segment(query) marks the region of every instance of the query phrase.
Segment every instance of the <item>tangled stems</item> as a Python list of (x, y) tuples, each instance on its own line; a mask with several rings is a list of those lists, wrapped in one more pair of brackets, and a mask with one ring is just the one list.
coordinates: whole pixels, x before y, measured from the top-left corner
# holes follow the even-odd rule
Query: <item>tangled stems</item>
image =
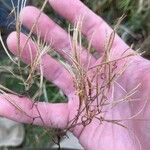
[[(107, 117), (107, 113), (120, 104), (125, 102), (129, 102), (133, 95), (137, 92), (139, 85), (138, 85), (132, 90), (119, 99), (115, 99), (114, 94), (114, 88), (116, 84), (123, 89), (123, 87), (118, 83), (118, 79), (121, 78), (129, 64), (131, 57), (137, 55), (132, 52), (128, 53), (128, 49), (118, 58), (112, 59), (113, 52), (112, 47), (114, 41), (115, 35), (115, 30), (111, 33), (105, 44), (104, 52), (99, 61), (96, 65), (92, 66), (90, 62), (90, 53), (87, 57), (87, 66), (82, 61), (81, 56), (83, 52), (82, 47), (81, 31), (80, 30), (82, 22), (78, 21), (76, 25), (73, 30), (73, 38), (70, 37), (71, 45), (70, 44), (71, 49), (69, 54), (65, 54), (68, 56), (70, 66), (67, 68), (68, 62), (64, 62), (65, 66), (68, 71), (72, 76), (74, 84), (74, 93), (77, 98), (78, 104), (75, 114), (71, 119), (69, 117), (69, 122), (64, 130), (66, 131), (71, 130), (81, 125), (84, 127), (88, 126), (94, 119), (98, 120), (100, 124), (106, 122), (119, 125), (125, 127), (121, 122), (122, 121), (117, 119), (112, 120)], [(46, 43), (40, 40), (41, 34), (37, 35), (37, 38), (31, 38), (31, 31), (26, 41), (25, 45), (29, 45), (29, 51), (30, 57), (28, 62), (24, 61), (30, 64), (30, 68), (28, 65), (25, 69), (29, 69), (27, 78), (23, 79), (21, 80), (27, 89), (30, 90), (30, 88), (34, 82), (35, 77), (37, 74), (36, 70), (41, 73), (39, 87), (39, 92), (41, 96), (41, 90), (43, 87), (43, 70), (42, 59), (45, 58), (46, 53), (51, 49)], [(40, 112), (38, 106), (39, 102), (35, 102), (35, 97), (33, 100), (31, 110), (34, 109), (37, 113), (37, 115), (33, 116), (24, 111), (22, 107), (20, 107), (14, 103), (11, 103), (8, 98), (6, 98), (15, 108), (21, 112), (26, 116), (30, 118), (30, 123), (33, 124), (39, 119), (44, 127), (48, 124), (44, 122), (43, 116)], [(19, 61), (24, 53), (24, 44), (22, 49), (20, 43), (17, 48), (20, 51), (19, 56)], [(32, 39), (36, 44), (36, 48), (31, 46), (29, 42)], [(32, 31), (36, 31), (37, 19), (31, 30)], [(18, 64), (19, 70), (24, 70)], [(7, 94), (2, 91), (3, 95), (7, 95)], [(88, 48), (90, 52), (90, 42)], [(20, 31), (17, 31), (17, 34), (20, 34)], [(17, 40), (21, 41), (20, 40), (17, 35)], [(49, 126), (53, 126), (52, 122)], [(36, 49), (34, 53), (34, 48)]]

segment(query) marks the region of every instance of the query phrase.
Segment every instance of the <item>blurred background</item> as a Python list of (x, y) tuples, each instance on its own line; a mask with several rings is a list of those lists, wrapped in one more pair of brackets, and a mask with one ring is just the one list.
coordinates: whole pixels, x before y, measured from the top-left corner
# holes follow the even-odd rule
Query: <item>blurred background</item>
[[(141, 51), (146, 51), (142, 56), (150, 60), (150, 1), (148, 0), (91, 0), (80, 0), (97, 14), (103, 18), (107, 23), (113, 27), (116, 23), (117, 19), (126, 13), (126, 17), (121, 24), (118, 30), (118, 33), (124, 41), (130, 45), (134, 43), (134, 49), (141, 48)], [(49, 148), (52, 144), (54, 139), (57, 139), (58, 130), (54, 129), (44, 129), (40, 127), (28, 125), (24, 125), (25, 129), (25, 137), (24, 142), (17, 148), (44, 148)], [(0, 28), (4, 41), (5, 41), (9, 33), (15, 30), (15, 23), (14, 16), (10, 14), (12, 10), (11, 0), (0, 0)], [(19, 80), (13, 77), (3, 69), (0, 67), (0, 84), (4, 85), (14, 91), (21, 93), (25, 91), (24, 87), (20, 83), (19, 85)], [(46, 81), (44, 81), (47, 99), (52, 99), (51, 103), (52, 102), (59, 102), (64, 101), (65, 97), (61, 91), (56, 87), (50, 83)], [(69, 23), (56, 13), (53, 10), (48, 4), (44, 11), (55, 21), (61, 26), (67, 30)], [(12, 65), (10, 60), (7, 57), (1, 45), (0, 47), (0, 66), (3, 66), (8, 67), (14, 71), (15, 66)], [(42, 0), (31, 0), (27, 1), (27, 5), (33, 5), (40, 8), (43, 2)], [(34, 84), (31, 88), (27, 93), (30, 97), (34, 96), (36, 90), (38, 85)], [(16, 7), (18, 3), (18, 0), (13, 0)], [(41, 95), (40, 98), (45, 100), (45, 95)], [(23, 27), (23, 32), (28, 30)], [(11, 147), (7, 149), (15, 149)]]

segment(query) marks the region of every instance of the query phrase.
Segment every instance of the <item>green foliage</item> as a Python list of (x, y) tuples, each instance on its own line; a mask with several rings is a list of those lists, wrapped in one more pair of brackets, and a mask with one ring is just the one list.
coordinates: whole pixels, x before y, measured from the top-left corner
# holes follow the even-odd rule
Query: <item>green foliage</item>
[[(150, 33), (150, 16), (149, 18), (150, 12), (150, 6), (147, 6), (148, 0), (144, 0), (143, 2), (143, 6), (139, 5), (139, 0), (82, 0), (86, 5), (99, 15), (103, 17), (111, 26), (115, 25), (117, 19), (124, 14), (128, 15), (122, 23), (122, 26), (128, 29), (129, 33), (128, 32), (125, 39), (128, 44), (134, 43), (136, 47), (137, 47), (141, 46), (144, 40), (147, 39)], [(46, 130), (39, 127), (32, 127), (27, 125), (25, 126), (26, 132), (26, 139), (24, 143), (23, 142), (23, 147), (49, 147), (51, 143), (50, 141), (51, 137), (48, 132), (44, 132)], [(36, 84), (32, 84), (34, 85), (29, 89), (31, 90), (26, 91), (24, 85), (20, 84), (20, 80), (19, 80), (14, 77), (9, 73), (7, 73), (4, 71), (0, 71), (1, 74), (0, 79), (0, 83), (4, 85), (8, 88), (12, 90), (17, 92), (26, 94), (32, 97), (35, 93), (37, 89), (38, 88)], [(57, 87), (46, 81), (44, 81), (47, 93), (47, 95), (49, 102), (60, 102), (64, 101), (65, 98), (63, 94), (59, 91)], [(47, 5), (45, 11), (45, 13), (49, 15), (55, 21), (60, 25), (66, 29), (68, 28), (68, 22), (66, 21), (60, 16), (56, 13)], [(1, 66), (6, 65), (10, 67), (14, 70), (16, 68), (10, 64), (9, 60), (5, 59), (2, 59), (4, 60), (0, 62)], [(34, 5), (38, 7), (42, 5), (43, 1), (41, 1), (33, 0)], [(126, 31), (124, 29), (120, 28), (119, 32), (120, 36), (124, 37), (123, 36)], [(42, 95), (41, 94), (40, 100), (44, 100), (46, 96)], [(35, 79), (38, 81), (39, 79), (40, 78)]]
[(23, 145), (23, 147), (30, 148), (35, 148), (33, 149), (40, 148), (49, 148), (52, 144), (52, 136), (51, 132), (44, 129), (40, 127), (36, 126), (26, 125), (25, 128), (26, 134), (27, 136), (25, 137), (25, 141)]

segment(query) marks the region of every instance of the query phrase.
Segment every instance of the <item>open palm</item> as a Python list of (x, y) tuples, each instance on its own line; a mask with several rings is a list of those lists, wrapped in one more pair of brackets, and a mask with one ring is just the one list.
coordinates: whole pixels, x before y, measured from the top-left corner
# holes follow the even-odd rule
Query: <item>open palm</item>
[[(131, 98), (135, 101), (120, 104), (116, 108), (111, 110), (107, 113), (107, 117), (112, 120), (119, 119), (123, 119), (122, 123), (125, 127), (112, 123), (104, 121), (101, 124), (100, 121), (94, 118), (85, 128), (83, 125), (76, 126), (71, 130), (79, 140), (83, 147), (88, 150), (105, 150), (110, 149), (135, 150), (139, 149), (141, 144), (142, 149), (146, 150), (150, 149), (150, 145), (149, 141), (150, 137), (149, 133), (150, 129), (149, 118), (150, 120), (149, 98), (150, 94), (149, 89), (150, 85), (149, 80), (149, 73), (150, 65), (148, 61), (139, 56), (133, 56), (130, 64), (121, 77), (117, 82), (120, 87), (116, 88), (113, 96), (117, 99), (123, 98), (125, 94), (133, 89), (140, 83), (137, 93)], [(52, 82), (60, 88), (68, 96), (68, 103), (54, 104), (40, 102), (35, 105), (34, 106), (32, 101), (27, 98), (23, 98), (12, 95), (9, 95), (12, 101), (20, 107), (23, 111), (23, 112), (15, 108), (11, 103), (6, 100), (5, 96), (1, 95), (0, 99), (0, 115), (22, 123), (32, 123), (39, 125), (50, 127), (50, 126), (62, 128), (67, 128), (71, 120), (76, 116), (78, 108), (79, 101), (74, 88), (73, 78), (69, 72), (57, 61), (47, 54), (42, 57), (42, 64), (44, 76), (46, 79)], [(106, 38), (106, 31), (109, 36), (112, 32), (112, 29), (98, 16), (91, 11), (78, 0), (64, 0), (60, 2), (59, 0), (48, 0), (53, 9), (72, 23), (74, 24), (81, 16), (83, 16), (82, 27), (82, 32), (86, 37), (86, 38), (92, 42), (92, 45), (101, 56), (104, 50), (103, 46)], [(47, 16), (42, 14), (39, 19), (37, 26), (38, 31), (40, 31), (41, 37), (45, 38), (46, 34), (46, 43), (52, 43), (51, 46), (67, 60), (69, 59), (67, 54), (66, 56), (64, 52), (69, 53), (71, 48), (69, 39), (67, 33)], [(21, 13), (21, 17), (25, 26), (30, 29), (33, 25), (40, 12), (37, 8), (27, 6)], [(128, 46), (116, 35), (111, 51), (113, 52), (112, 59), (119, 58), (124, 51), (128, 49)], [(17, 54), (16, 32), (12, 32), (7, 41), (8, 46), (12, 53)], [(82, 62), (86, 67), (87, 61), (86, 56), (90, 54), (92, 67), (101, 62), (101, 58), (97, 59), (85, 50), (83, 50), (82, 56)], [(26, 46), (22, 54), (23, 62), (30, 63), (29, 46)], [(33, 54), (36, 52), (36, 44), (29, 40), (29, 44)], [(27, 37), (21, 33), (21, 46), (24, 47)], [(133, 119), (127, 119), (137, 114)], [(123, 59), (120, 63), (124, 64)], [(133, 52), (129, 49), (129, 53)]]

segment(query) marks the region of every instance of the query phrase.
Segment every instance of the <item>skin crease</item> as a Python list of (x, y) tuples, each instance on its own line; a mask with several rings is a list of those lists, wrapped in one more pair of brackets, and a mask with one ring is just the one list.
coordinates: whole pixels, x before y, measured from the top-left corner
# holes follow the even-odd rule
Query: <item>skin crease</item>
[[(94, 119), (92, 121), (87, 127), (80, 126), (76, 126), (72, 131), (82, 145), (87, 150), (139, 150), (141, 145), (141, 149), (146, 150), (150, 150), (150, 141), (149, 143), (150, 135), (150, 125), (149, 121), (150, 117), (150, 104), (149, 100), (150, 94), (149, 90), (150, 86), (149, 73), (150, 75), (150, 62), (147, 60), (139, 56), (135, 56), (131, 58), (132, 61), (120, 79), (118, 79), (118, 83), (128, 92), (134, 88), (137, 84), (141, 83), (141, 85), (134, 97), (138, 101), (132, 101), (134, 102), (120, 104), (116, 108), (109, 111), (106, 117), (112, 119), (121, 118), (128, 118), (140, 111), (145, 103), (147, 101), (146, 105), (136, 118), (124, 121), (122, 122), (128, 129), (122, 127), (111, 123), (105, 122), (101, 124), (98, 120)], [(35, 119), (33, 123), (37, 125), (49, 126), (64, 128), (68, 126), (68, 122), (76, 115), (78, 106), (78, 99), (74, 90), (72, 77), (64, 67), (50, 56), (47, 53), (42, 59), (43, 72), (46, 79), (52, 82), (60, 88), (68, 96), (68, 103), (63, 104), (53, 104), (41, 102), (32, 107), (32, 102), (28, 98), (22, 97), (18, 97), (14, 95), (0, 95), (0, 115), (22, 123), (31, 123), (33, 120), (32, 118), (38, 117), (40, 113), (42, 120), (39, 118)], [(98, 53), (102, 54), (103, 50), (103, 44), (105, 43), (106, 35), (106, 30), (109, 36), (112, 30), (103, 19), (99, 17), (78, 0), (62, 0), (61, 2), (58, 0), (49, 0), (50, 4), (55, 11), (72, 23), (74, 23), (78, 20), (80, 16), (84, 16), (83, 22), (82, 33), (86, 36), (88, 40), (92, 40), (92, 46), (96, 49)], [(68, 36), (66, 32), (49, 18), (46, 15), (42, 14), (38, 22), (37, 27), (41, 34), (41, 37), (45, 37), (47, 43), (52, 43), (52, 47), (58, 52), (62, 54), (67, 59), (68, 59), (66, 55), (62, 53), (62, 49), (66, 50), (69, 54), (70, 46)], [(21, 17), (23, 24), (30, 29), (39, 13), (39, 9), (29, 6), (22, 10)], [(128, 47), (120, 38), (116, 35), (112, 48), (112, 59), (120, 56)], [(17, 55), (16, 31), (9, 35), (7, 41), (8, 47), (13, 54)], [(30, 63), (29, 46), (26, 46), (22, 54), (22, 60), (26, 63)], [(115, 88), (114, 97), (117, 98), (123, 97), (125, 94), (117, 85)], [(36, 44), (29, 40), (29, 44), (32, 49), (33, 57), (36, 53)], [(100, 58), (96, 59), (91, 55), (91, 66), (93, 66), (101, 61)], [(23, 47), (27, 37), (22, 33), (20, 38), (21, 42), (21, 47)], [(13, 103), (20, 107), (23, 111), (18, 110), (6, 99), (10, 98)], [(88, 53), (85, 50), (81, 60), (86, 66), (86, 60), (83, 56)], [(130, 49), (129, 53), (133, 51)], [(121, 64), (125, 63), (123, 60)], [(37, 110), (38, 107), (39, 113)], [(44, 123), (43, 125), (42, 119)]]

